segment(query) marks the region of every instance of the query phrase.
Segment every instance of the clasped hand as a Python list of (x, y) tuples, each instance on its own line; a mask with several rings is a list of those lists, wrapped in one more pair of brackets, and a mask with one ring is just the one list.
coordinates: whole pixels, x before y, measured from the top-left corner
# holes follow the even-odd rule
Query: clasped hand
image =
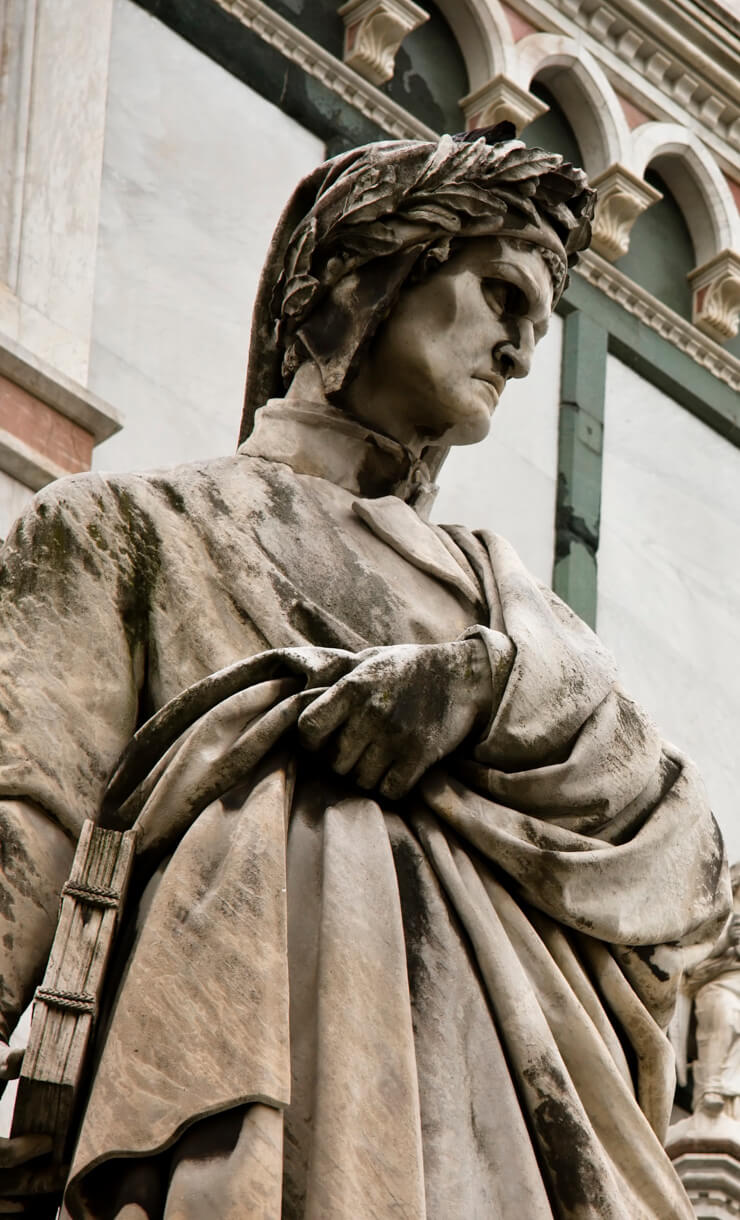
[(486, 649), (480, 639), (474, 637), (436, 645), (402, 645), (370, 649), (357, 655), (352, 669), (316, 698), (299, 718), (298, 727), (304, 745), (313, 750), (325, 749), (335, 773), (350, 776), (361, 789), (376, 789), (384, 796), (394, 800), (407, 794), (431, 766), (457, 748), (474, 729), (483, 730), (492, 711), (493, 685)]

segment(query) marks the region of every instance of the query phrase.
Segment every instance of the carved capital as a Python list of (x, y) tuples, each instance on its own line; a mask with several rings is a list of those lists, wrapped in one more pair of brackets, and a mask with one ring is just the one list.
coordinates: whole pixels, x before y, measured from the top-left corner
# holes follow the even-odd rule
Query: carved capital
[(349, 0), (337, 10), (345, 23), (344, 62), (376, 86), (391, 79), (394, 73), (396, 55), (403, 40), (408, 34), (429, 19), (429, 14), (412, 0)]
[(690, 273), (688, 279), (693, 291), (693, 321), (696, 326), (716, 341), (721, 343), (737, 335), (740, 316), (740, 253), (727, 248)]
[(466, 118), (466, 125), (468, 130), (495, 125), (502, 121), (512, 122), (518, 132), (547, 111), (548, 106), (508, 77), (500, 73), (480, 88), (463, 98), (460, 103)]
[(628, 252), (631, 229), (637, 217), (651, 205), (662, 198), (661, 193), (621, 165), (615, 164), (591, 180), (590, 185), (597, 189), (598, 195), (593, 229), (592, 248), (608, 261), (615, 261)]

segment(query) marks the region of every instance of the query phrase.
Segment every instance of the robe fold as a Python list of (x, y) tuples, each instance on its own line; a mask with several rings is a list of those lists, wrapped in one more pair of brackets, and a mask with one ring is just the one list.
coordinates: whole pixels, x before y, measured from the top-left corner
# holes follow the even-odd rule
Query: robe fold
[[(730, 908), (721, 841), (695, 770), (620, 690), (610, 657), (593, 633), (525, 571), (510, 546), (494, 535), (431, 528), (400, 500), (363, 498), (346, 474), (339, 482), (252, 449), (231, 458), (152, 475), (69, 479), (41, 494), (8, 541), (0, 583), (3, 687), (0, 797), (33, 800), (74, 837), (85, 815), (140, 827), (140, 898), (123, 935), (66, 1197), (69, 1216), (94, 1220), (100, 1174), (133, 1158), (157, 1158), (173, 1200), (187, 1162), (183, 1140), (210, 1116), (234, 1111), (243, 1135), (224, 1154), (224, 1170), (264, 1217), (538, 1220), (690, 1220), (692, 1209), (662, 1148), (673, 1092), (672, 1054), (664, 1034), (682, 968), (706, 954)], [(497, 667), (509, 641), (509, 679), (484, 735), (429, 771), (408, 798), (394, 803), (361, 792), (300, 746), (294, 725), (300, 712), (361, 647), (452, 640), (477, 631)]]

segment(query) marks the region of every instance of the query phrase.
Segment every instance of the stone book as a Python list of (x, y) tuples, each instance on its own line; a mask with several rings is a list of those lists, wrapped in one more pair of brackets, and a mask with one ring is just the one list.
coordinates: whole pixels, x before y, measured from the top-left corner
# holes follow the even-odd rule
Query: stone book
[(55, 1139), (51, 1165), (25, 1168), (25, 1173), (38, 1182), (39, 1194), (54, 1188), (60, 1167), (69, 1159), (73, 1124), (81, 1092), (86, 1056), (100, 1005), (105, 974), (134, 861), (135, 831), (120, 832), (101, 828), (88, 819), (83, 826), (69, 878), (62, 891), (59, 919), (44, 978), (35, 995), (28, 1044), (19, 1081), (11, 1134), (49, 1133)]

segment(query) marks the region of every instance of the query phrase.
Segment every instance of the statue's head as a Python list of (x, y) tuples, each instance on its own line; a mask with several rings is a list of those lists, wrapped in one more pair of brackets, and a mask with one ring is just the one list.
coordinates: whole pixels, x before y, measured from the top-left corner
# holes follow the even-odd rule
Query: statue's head
[[(440, 412), (448, 411), (446, 444), (481, 439), (506, 379), (527, 374), (532, 352), (567, 281), (568, 268), (588, 244), (594, 199), (583, 172), (557, 156), (512, 140), (488, 142), (486, 133), (444, 138), (437, 143), (397, 140), (369, 145), (326, 162), (298, 186), (278, 225), (263, 273), (255, 310), (242, 439), (250, 431), (255, 410), (269, 398), (283, 393), (306, 364), (318, 371), (327, 400), (358, 415), (372, 398), (372, 422), (383, 430), (398, 404), (415, 404), (416, 426), (432, 440), (445, 430)], [(449, 411), (456, 422), (450, 432)]]

